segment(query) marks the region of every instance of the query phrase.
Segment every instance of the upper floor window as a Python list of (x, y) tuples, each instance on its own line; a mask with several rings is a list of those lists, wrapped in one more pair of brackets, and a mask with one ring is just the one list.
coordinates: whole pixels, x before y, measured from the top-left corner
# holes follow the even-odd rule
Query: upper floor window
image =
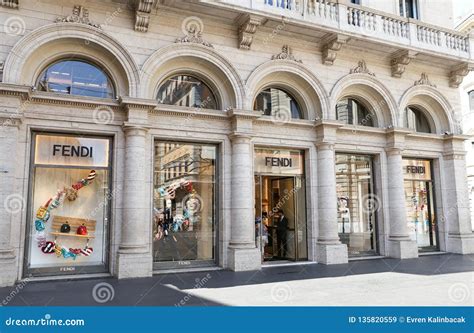
[(210, 109), (218, 109), (217, 99), (208, 85), (201, 80), (193, 76), (187, 75), (177, 75), (167, 79), (161, 85), (158, 91), (157, 98), (159, 102), (163, 104)]
[(474, 90), (472, 90), (468, 93), (469, 99), (469, 107), (471, 112), (474, 112)]
[(404, 17), (410, 18), (419, 19), (418, 6), (417, 0), (399, 0), (400, 15)]
[(97, 66), (82, 60), (63, 60), (53, 64), (43, 71), (38, 80), (37, 87), (38, 90), (52, 92), (75, 95), (103, 98), (114, 98), (115, 96), (113, 85), (107, 74)]
[(344, 98), (337, 103), (336, 108), (336, 119), (345, 122), (346, 124), (367, 126), (371, 127), (375, 127), (375, 121), (374, 116), (363, 104), (356, 100), (352, 98)]
[(409, 128), (417, 132), (426, 133), (432, 133), (432, 129), (428, 118), (425, 113), (418, 109), (410, 106), (406, 108), (405, 113), (405, 127)]
[(300, 108), (297, 102), (290, 94), (283, 90), (276, 88), (267, 88), (259, 93), (254, 103), (254, 110), (263, 111), (265, 115), (274, 115), (280, 112), (280, 116), (288, 115), (287, 119), (291, 117), (291, 118), (298, 119), (302, 119), (302, 116)]

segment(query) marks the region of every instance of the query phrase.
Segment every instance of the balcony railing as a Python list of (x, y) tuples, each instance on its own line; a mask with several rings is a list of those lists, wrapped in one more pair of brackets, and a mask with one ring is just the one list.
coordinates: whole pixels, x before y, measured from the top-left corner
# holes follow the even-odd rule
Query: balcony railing
[(385, 42), (395, 43), (412, 47), (464, 58), (469, 58), (470, 52), (469, 37), (456, 31), (427, 24), (417, 20), (402, 17), (382, 12), (362, 6), (342, 4), (326, 0), (220, 0), (219, 3), (227, 3), (234, 6), (286, 17), (325, 27), (329, 30), (337, 29), (341, 33), (347, 33), (365, 36)]

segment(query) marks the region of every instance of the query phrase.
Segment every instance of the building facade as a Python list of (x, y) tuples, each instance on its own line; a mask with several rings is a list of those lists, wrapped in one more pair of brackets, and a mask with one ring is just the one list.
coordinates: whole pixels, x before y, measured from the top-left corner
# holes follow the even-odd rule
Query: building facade
[[(154, 272), (221, 267), (237, 271), (254, 270), (273, 263), (307, 261), (328, 264), (345, 263), (353, 259), (376, 257), (412, 258), (432, 252), (474, 253), (474, 240), (469, 213), (465, 151), (459, 86), (472, 67), (473, 37), (453, 30), (451, 21), (426, 1), (392, 0), (390, 8), (375, 1), (276, 0), (240, 1), (192, 1), (122, 0), (75, 2), (8, 0), (0, 2), (1, 39), (0, 50), (1, 75), (0, 90), (0, 197), (0, 285), (9, 285), (24, 278), (83, 277), (110, 274), (119, 278), (151, 276)], [(437, 9), (452, 10), (450, 1), (438, 1)]]

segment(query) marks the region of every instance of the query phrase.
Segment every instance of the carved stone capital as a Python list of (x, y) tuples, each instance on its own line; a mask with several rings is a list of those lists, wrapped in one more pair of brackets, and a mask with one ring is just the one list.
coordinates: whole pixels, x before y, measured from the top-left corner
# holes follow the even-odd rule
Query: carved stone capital
[(411, 60), (415, 58), (418, 53), (413, 51), (405, 50), (400, 50), (402, 51), (395, 52), (392, 56), (391, 64), (392, 76), (395, 77), (400, 78), (404, 72), (405, 71), (405, 67), (409, 64)]
[(79, 23), (89, 25), (99, 29), (101, 28), (100, 24), (97, 24), (90, 21), (89, 16), (89, 10), (84, 7), (79, 5), (75, 5), (72, 10), (72, 14), (64, 17), (59, 17), (54, 21), (57, 23), (64, 22), (75, 23)]
[(18, 9), (19, 5), (19, 0), (0, 0), (0, 6), (11, 8)]
[(328, 65), (333, 65), (334, 62), (337, 56), (337, 53), (341, 48), (343, 44), (347, 43), (350, 38), (349, 37), (336, 34), (329, 34), (323, 38), (322, 55), (322, 60), (323, 64)]
[(238, 29), (239, 35), (239, 48), (245, 50), (250, 50), (253, 39), (258, 27), (263, 23), (264, 19), (260, 17), (252, 15), (247, 14), (243, 14), (237, 18)]
[(272, 56), (272, 60), (287, 60), (296, 61), (294, 62), (302, 63), (302, 61), (295, 58), (292, 52), (292, 48), (287, 45), (283, 45), (282, 50), (280, 53)]
[(375, 73), (374, 73), (370, 71), (369, 70), (364, 60), (360, 60), (358, 63), (358, 65), (354, 68), (350, 70), (350, 74), (360, 73), (365, 74), (367, 74), (371, 76), (375, 76)]
[(420, 79), (415, 81), (414, 84), (414, 86), (421, 85), (427, 85), (436, 88), (436, 85), (431, 83), (429, 79), (427, 74), (425, 73), (421, 73), (421, 75)]
[(150, 18), (150, 14), (155, 0), (135, 0), (135, 21), (134, 30), (141, 32), (147, 32), (149, 27)]
[(462, 83), (463, 79), (470, 71), (474, 70), (474, 63), (463, 63), (459, 65), (452, 68), (450, 75), (449, 84), (450, 87), (454, 88), (458, 88), (461, 83)]

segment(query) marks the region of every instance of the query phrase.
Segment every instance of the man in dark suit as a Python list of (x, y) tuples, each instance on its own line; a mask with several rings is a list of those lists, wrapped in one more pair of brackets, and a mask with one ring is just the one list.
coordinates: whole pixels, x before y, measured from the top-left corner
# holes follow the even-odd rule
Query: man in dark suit
[(277, 222), (277, 238), (278, 256), (281, 258), (286, 258), (287, 254), (287, 236), (288, 224), (288, 220), (285, 216), (283, 211), (279, 210), (277, 214), (278, 221)]

